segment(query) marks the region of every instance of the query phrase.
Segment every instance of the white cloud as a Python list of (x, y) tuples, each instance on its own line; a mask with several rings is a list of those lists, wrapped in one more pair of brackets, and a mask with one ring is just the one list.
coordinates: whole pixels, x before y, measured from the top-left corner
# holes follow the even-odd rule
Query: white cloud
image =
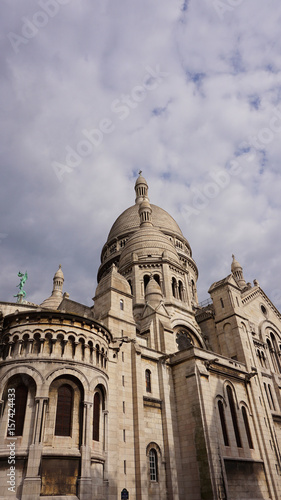
[[(91, 303), (101, 248), (116, 217), (128, 206), (134, 203), (134, 176), (141, 167), (150, 186), (150, 200), (168, 210), (178, 222), (191, 245), (200, 273), (199, 285), (200, 298), (205, 300), (210, 283), (230, 273), (231, 255), (234, 251), (241, 263), (247, 280), (258, 279), (265, 290), (281, 307), (281, 294), (279, 281), (280, 225), (280, 133), (274, 133), (271, 141), (254, 151), (255, 157), (251, 163), (244, 154), (236, 158), (240, 142), (247, 142), (267, 128), (281, 99), (280, 44), (280, 27), (281, 7), (278, 1), (247, 0), (220, 19), (211, 2), (158, 0), (154, 2), (83, 0), (62, 5), (54, 17), (15, 52), (8, 38), (4, 38), (1, 54), (2, 80), (0, 84), (1, 105), (5, 116), (0, 128), (3, 145), (1, 149), (1, 234), (8, 234), (1, 241), (1, 300), (11, 300), (16, 291), (18, 267), (30, 274), (26, 289), (30, 300), (40, 302), (51, 293), (53, 274), (61, 262), (65, 276), (65, 288), (75, 300)], [(112, 120), (114, 131), (104, 135), (101, 143), (59, 182), (52, 167), (52, 162), (65, 162), (67, 145), (76, 150), (85, 130), (97, 128), (104, 117)], [(187, 218), (183, 206), (192, 203), (193, 189), (203, 190), (212, 180), (211, 174), (218, 170), (225, 170), (234, 159), (241, 165), (241, 174), (231, 177), (230, 183), (195, 216)], [(158, 66), (169, 74), (132, 109), (127, 104), (128, 116), (123, 120), (112, 109), (113, 101), (124, 99), (143, 83), (149, 66), (154, 69)], [(40, 4), (29, 1), (3, 1), (2, 32), (22, 34), (23, 16), (32, 19)]]

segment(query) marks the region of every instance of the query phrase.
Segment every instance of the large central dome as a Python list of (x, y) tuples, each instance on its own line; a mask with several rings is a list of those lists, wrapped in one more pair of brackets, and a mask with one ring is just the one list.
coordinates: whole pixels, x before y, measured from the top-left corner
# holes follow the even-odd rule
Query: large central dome
[[(107, 242), (109, 242), (113, 239), (120, 236), (120, 235), (135, 232), (139, 227), (140, 223), (138, 210), (139, 206), (136, 204), (127, 209), (117, 218), (112, 227), (109, 233), (108, 237)], [(155, 205), (151, 204), (152, 212), (152, 220), (153, 226), (168, 234), (168, 233), (177, 235), (181, 238), (184, 237), (178, 225), (174, 219), (166, 211), (159, 207)]]
[[(145, 201), (150, 202), (147, 195), (148, 187), (146, 180), (140, 174), (135, 184), (136, 199), (135, 204), (124, 211), (115, 221), (109, 233), (106, 244), (104, 246), (101, 255), (101, 265), (98, 272), (98, 281), (100, 281), (101, 277), (107, 272), (113, 263), (119, 267), (119, 263), (120, 255), (124, 248), (128, 239), (137, 231), (140, 229), (140, 224), (139, 207)], [(190, 245), (183, 235), (181, 230), (176, 222), (171, 215), (161, 208), (153, 204), (149, 204), (151, 208), (151, 220), (153, 227), (157, 230), (162, 232), (170, 241), (178, 255), (184, 260), (191, 259), (192, 255)]]

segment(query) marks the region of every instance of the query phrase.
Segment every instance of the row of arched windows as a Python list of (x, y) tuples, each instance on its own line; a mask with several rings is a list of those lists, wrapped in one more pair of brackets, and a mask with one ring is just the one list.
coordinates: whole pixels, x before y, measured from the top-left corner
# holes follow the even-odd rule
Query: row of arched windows
[(270, 384), (268, 384), (264, 383), (264, 387), (268, 402), (269, 406), (271, 410), (276, 411), (275, 403), (274, 400)]
[(278, 345), (275, 335), (271, 331), (270, 336), (271, 337), (266, 339), (267, 349), (268, 347), (269, 356), (266, 358), (265, 354), (262, 348), (257, 348), (256, 353), (262, 368), (266, 368), (273, 369), (273, 371), (281, 373), (281, 364), (279, 355), (281, 351), (281, 344)]
[(280, 345), (278, 350), (278, 345), (275, 337), (273, 333), (271, 331), (270, 336), (270, 340), (268, 337), (267, 340), (266, 340), (271, 359), (274, 371), (281, 373), (281, 366), (279, 357), (279, 353)]
[(264, 354), (263, 350), (257, 349), (256, 354), (257, 352), (257, 356), (259, 360), (260, 364), (262, 368), (266, 368), (266, 361), (265, 352)]
[[(229, 406), (231, 419), (236, 442), (237, 448), (242, 448), (243, 446), (240, 432), (239, 425), (235, 403), (232, 388), (227, 384), (226, 390)], [(225, 409), (223, 401), (219, 399), (218, 404), (218, 409), (220, 420), (223, 438), (224, 444), (226, 446), (230, 446), (229, 436), (228, 431), (227, 423), (225, 415)], [(242, 418), (244, 425), (246, 434), (249, 448), (254, 449), (253, 444), (247, 411), (246, 407), (242, 404), (241, 411)]]
[(180, 280), (177, 281), (175, 277), (173, 277), (172, 280), (172, 293), (174, 297), (182, 301), (186, 300), (185, 293), (182, 281)]
[[(145, 291), (148, 284), (150, 280), (150, 276), (148, 275), (144, 275), (143, 278), (144, 287), (144, 291)], [(160, 287), (161, 287), (160, 278), (159, 274), (154, 274), (153, 277), (156, 282), (157, 282)]]
[[(73, 388), (67, 384), (63, 384), (58, 388), (57, 403), (56, 415), (55, 434), (57, 436), (71, 436), (72, 427), (71, 429), (73, 410)], [(93, 402), (93, 427), (92, 438), (95, 442), (100, 440), (101, 411), (104, 407), (103, 395), (99, 389), (94, 395)]]
[(97, 343), (95, 346), (92, 340), (90, 340), (86, 343), (84, 338), (77, 338), (73, 335), (67, 335), (59, 334), (55, 336), (48, 331), (43, 338), (42, 333), (36, 332), (32, 337), (26, 333), (20, 339), (19, 335), (15, 335), (11, 338), (8, 336), (4, 339), (1, 356), (4, 360), (8, 357), (16, 358), (17, 357), (25, 357), (28, 355), (35, 355), (65, 357), (100, 364), (102, 368), (106, 368), (107, 360), (107, 351)]
[[(175, 298), (182, 301), (186, 301), (187, 299), (186, 290), (185, 290), (183, 282), (180, 280), (178, 280), (174, 277), (173, 276), (171, 283), (172, 294), (174, 298)], [(196, 301), (196, 288), (194, 282), (192, 278), (190, 285), (191, 283), (191, 291), (192, 299)], [(144, 292), (145, 292), (148, 283), (151, 277), (147, 274), (143, 276)], [(161, 283), (159, 274), (154, 274), (153, 277), (160, 287), (161, 289)], [(129, 285), (130, 284), (132, 290), (132, 286), (130, 281)]]
[[(54, 436), (72, 436), (73, 409), (74, 403), (74, 389), (69, 383), (64, 383), (57, 388), (56, 409), (55, 425), (54, 432)], [(21, 383), (16, 386), (13, 393), (14, 409), (14, 422), (12, 428), (8, 424), (7, 431), (7, 436), (22, 436), (23, 434), (28, 397), (28, 388), (25, 384)], [(97, 387), (94, 394), (93, 401), (93, 426), (92, 439), (95, 441), (100, 441), (100, 434), (102, 410), (105, 408), (104, 393), (102, 388)]]

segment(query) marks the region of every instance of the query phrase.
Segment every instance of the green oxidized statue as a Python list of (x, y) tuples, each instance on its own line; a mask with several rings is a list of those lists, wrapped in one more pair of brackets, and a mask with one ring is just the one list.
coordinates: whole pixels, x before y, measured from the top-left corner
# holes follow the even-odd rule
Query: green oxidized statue
[(21, 300), (26, 296), (26, 292), (23, 289), (25, 283), (28, 278), (27, 272), (26, 270), (25, 274), (20, 272), (18, 273), (18, 277), (22, 278), (20, 280), (19, 286), (18, 284), (17, 287), (19, 287), (19, 291), (17, 295), (15, 295), (13, 296), (18, 298), (17, 302), (23, 301)]

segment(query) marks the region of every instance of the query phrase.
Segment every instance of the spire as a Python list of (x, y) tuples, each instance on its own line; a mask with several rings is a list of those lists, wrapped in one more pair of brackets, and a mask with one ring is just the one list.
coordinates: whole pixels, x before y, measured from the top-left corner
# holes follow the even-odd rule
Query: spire
[(240, 288), (243, 288), (247, 286), (246, 282), (243, 275), (243, 269), (239, 262), (236, 260), (234, 255), (232, 255), (233, 260), (231, 266), (231, 271), (233, 275), (235, 280)]
[(144, 199), (149, 201), (147, 194), (148, 192), (148, 185), (146, 180), (142, 175), (141, 176), (142, 172), (140, 169), (138, 179), (136, 180), (135, 187), (136, 197), (135, 202), (136, 204), (140, 204), (143, 200)]

